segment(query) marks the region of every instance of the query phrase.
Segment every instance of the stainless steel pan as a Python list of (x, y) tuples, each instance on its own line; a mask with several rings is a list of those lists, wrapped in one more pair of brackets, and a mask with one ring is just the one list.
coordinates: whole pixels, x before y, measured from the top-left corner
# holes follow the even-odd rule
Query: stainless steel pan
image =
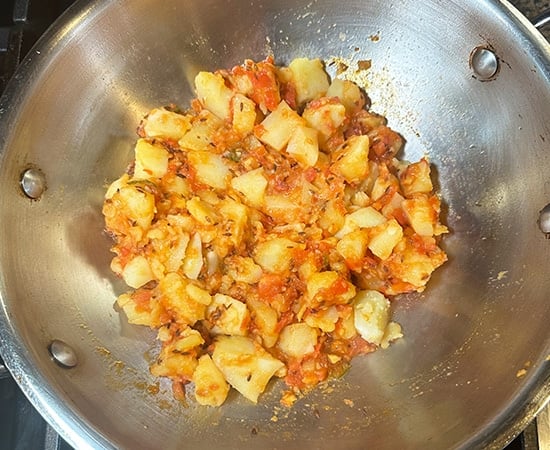
[[(550, 201), (550, 48), (534, 27), (504, 0), (351, 0), (347, 1), (235, 0), (123, 0), (80, 2), (51, 29), (25, 61), (0, 102), (0, 350), (9, 369), (38, 410), (75, 448), (311, 448), (374, 449), (503, 447), (531, 418), (549, 397), (550, 356), (550, 243), (540, 229), (539, 213)], [(155, 353), (154, 333), (131, 325), (113, 307), (116, 295), (125, 288), (109, 273), (110, 241), (102, 232), (101, 204), (105, 185), (119, 175), (130, 159), (136, 123), (152, 107), (173, 102), (185, 106), (192, 95), (191, 81), (198, 70), (231, 67), (246, 58), (263, 58), (271, 50), (282, 64), (297, 56), (373, 60), (366, 82), (375, 110), (388, 116), (390, 124), (407, 138), (406, 158), (414, 160), (427, 153), (436, 168), (450, 234), (443, 243), (451, 258), (422, 296), (408, 296), (396, 301), (396, 315), (407, 336), (388, 350), (357, 360), (345, 378), (331, 383), (332, 393), (320, 388), (288, 410), (278, 407), (280, 385), (274, 384), (256, 407), (235, 396), (218, 410), (174, 402), (168, 385), (149, 376), (148, 363)]]

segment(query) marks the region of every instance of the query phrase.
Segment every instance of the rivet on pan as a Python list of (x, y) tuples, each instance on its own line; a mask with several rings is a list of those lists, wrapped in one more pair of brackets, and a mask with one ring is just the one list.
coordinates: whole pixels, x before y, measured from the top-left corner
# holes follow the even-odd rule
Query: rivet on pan
[(481, 81), (488, 81), (494, 79), (498, 72), (500, 63), (498, 57), (492, 49), (484, 46), (475, 47), (470, 54), (470, 58), (469, 62), (471, 68), (474, 73), (475, 78)]
[(548, 204), (540, 211), (539, 215), (538, 224), (541, 231), (545, 234), (547, 238), (550, 238), (550, 204)]
[(46, 182), (45, 175), (39, 170), (35, 168), (28, 168), (22, 173), (20, 181), (21, 188), (26, 196), (30, 198), (35, 200), (40, 198), (44, 192), (46, 188)]
[(48, 348), (49, 352), (55, 362), (62, 367), (66, 368), (70, 368), (74, 367), (78, 364), (78, 360), (74, 349), (64, 342), (60, 340), (53, 340), (50, 344)]

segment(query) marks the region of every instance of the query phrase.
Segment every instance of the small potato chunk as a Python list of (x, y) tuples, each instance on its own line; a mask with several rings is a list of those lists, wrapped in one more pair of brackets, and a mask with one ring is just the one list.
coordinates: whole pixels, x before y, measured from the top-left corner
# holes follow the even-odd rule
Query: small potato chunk
[(228, 275), (237, 282), (241, 282), (249, 284), (253, 284), (258, 282), (262, 276), (263, 272), (261, 267), (255, 263), (251, 257), (244, 257), (236, 255), (235, 256), (227, 257), (224, 262), (225, 264), (225, 269)]
[(364, 99), (358, 86), (352, 81), (335, 78), (330, 85), (326, 93), (326, 97), (338, 97), (341, 102), (345, 107), (348, 115), (352, 114), (361, 109), (364, 105)]
[(328, 333), (335, 331), (335, 325), (339, 318), (339, 314), (337, 309), (335, 306), (331, 306), (328, 308), (322, 309), (308, 314), (304, 320), (306, 324), (313, 328), (318, 328), (322, 331)]
[(147, 137), (160, 137), (177, 140), (181, 139), (191, 127), (191, 120), (190, 116), (180, 114), (161, 108), (154, 108), (148, 115), (144, 122), (144, 132)]
[(318, 333), (316, 329), (311, 327), (306, 323), (301, 322), (288, 325), (282, 329), (277, 345), (279, 349), (289, 357), (300, 359), (314, 352), (317, 344)]
[(298, 163), (304, 167), (311, 167), (316, 165), (319, 155), (318, 134), (317, 130), (304, 126), (298, 126), (290, 138), (286, 150)]
[(198, 277), (203, 267), (204, 263), (202, 249), (202, 242), (199, 233), (194, 233), (191, 238), (186, 248), (185, 252), (185, 256), (183, 260), (183, 271), (186, 276), (191, 279), (196, 280)]
[(303, 112), (303, 117), (306, 121), (308, 126), (317, 130), (320, 134), (320, 141), (322, 145), (330, 136), (334, 134), (343, 123), (346, 118), (346, 113), (345, 106), (334, 100), (325, 97), (310, 103)]
[(140, 287), (154, 279), (154, 276), (150, 266), (147, 260), (144, 256), (140, 255), (136, 256), (127, 263), (122, 272), (122, 277), (127, 285), (135, 289)]
[(229, 169), (224, 163), (223, 158), (219, 155), (206, 151), (191, 151), (187, 154), (187, 158), (190, 165), (195, 171), (196, 177), (200, 182), (217, 189), (225, 189), (227, 183), (227, 179), (229, 175)]
[(278, 315), (275, 309), (274, 309), (266, 303), (260, 300), (249, 298), (247, 300), (247, 304), (251, 312), (253, 321), (260, 333), (262, 340), (262, 345), (266, 348), (271, 348), (276, 344), (279, 335), (278, 326)]
[(230, 103), (233, 96), (233, 91), (225, 85), (225, 80), (221, 75), (209, 72), (199, 72), (195, 78), (195, 85), (197, 97), (205, 107), (222, 120), (229, 120), (231, 116), (231, 110)]
[(343, 236), (336, 245), (336, 248), (342, 256), (350, 268), (360, 270), (367, 250), (367, 246), (369, 242), (369, 232), (365, 229), (357, 229)]
[(411, 199), (407, 199), (402, 202), (402, 207), (410, 224), (416, 233), (422, 236), (434, 236), (434, 227), (436, 224), (437, 218), (437, 214), (430, 202), (428, 197), (421, 194)]
[(211, 331), (214, 334), (219, 334), (245, 336), (248, 332), (247, 328), (250, 321), (250, 314), (246, 306), (246, 304), (230, 296), (218, 293), (214, 295), (212, 303), (208, 307), (206, 315), (207, 319), (213, 324)]
[(374, 255), (378, 256), (380, 259), (385, 260), (390, 257), (396, 245), (400, 242), (403, 237), (403, 229), (395, 219), (392, 219), (380, 225), (374, 230), (369, 243), (368, 242), (368, 247)]
[(159, 287), (162, 294), (161, 301), (167, 310), (170, 311), (177, 316), (178, 321), (192, 326), (198, 320), (203, 320), (206, 316), (206, 309), (211, 300), (211, 296), (196, 295), (198, 292), (194, 289), (187, 289), (189, 282), (176, 273), (168, 273), (159, 283)]
[(354, 310), (354, 324), (356, 329), (363, 339), (370, 343), (377, 345), (381, 344), (387, 326), (389, 322), (390, 314), (390, 302), (384, 295), (377, 291), (373, 290), (367, 290), (365, 291), (359, 291), (353, 302)]
[(241, 135), (245, 135), (252, 132), (255, 124), (257, 115), (256, 112), (256, 105), (252, 100), (241, 94), (237, 93), (233, 97), (231, 101), (232, 121), (232, 126), (235, 131)]
[(134, 179), (138, 179), (161, 178), (166, 174), (168, 167), (169, 154), (164, 148), (150, 143), (144, 139), (139, 139), (136, 144), (135, 149), (135, 158)]
[(289, 64), (288, 68), (292, 74), (292, 78), (296, 92), (297, 103), (300, 105), (325, 95), (329, 87), (329, 80), (324, 68), (322, 61), (318, 59), (296, 58)]
[(266, 350), (249, 338), (241, 336), (219, 336), (216, 340), (212, 357), (213, 361), (223, 374), (228, 383), (253, 403), (257, 403), (259, 395), (264, 391), (269, 381), (274, 375), (281, 376), (286, 372), (284, 363), (271, 356)]
[(314, 307), (320, 304), (330, 305), (331, 304), (345, 304), (355, 296), (356, 290), (354, 285), (340, 276), (336, 271), (324, 271), (312, 274), (306, 281), (306, 294), (309, 304)]
[(213, 225), (219, 220), (218, 215), (212, 206), (197, 197), (192, 197), (186, 204), (187, 209), (193, 218), (203, 225)]
[(361, 208), (351, 213), (346, 215), (344, 219), (344, 226), (334, 235), (338, 238), (341, 238), (350, 232), (362, 228), (368, 228), (377, 226), (383, 223), (387, 220), (383, 215), (372, 207), (367, 207)]
[(264, 200), (265, 191), (267, 187), (268, 183), (267, 179), (265, 177), (263, 168), (260, 167), (233, 178), (231, 181), (231, 186), (245, 196), (246, 199), (251, 206), (257, 207), (261, 206)]
[(178, 141), (180, 147), (185, 150), (204, 150), (209, 151), (215, 135), (217, 131), (224, 123), (216, 116), (208, 110), (202, 110), (198, 116), (193, 118), (191, 127), (187, 133)]
[(430, 166), (427, 160), (424, 158), (417, 162), (411, 164), (404, 169), (399, 176), (401, 186), (406, 197), (410, 198), (415, 194), (422, 193), (427, 194), (431, 192), (433, 188), (433, 185), (430, 176)]
[(198, 403), (202, 405), (212, 406), (216, 407), (222, 405), (226, 399), (230, 388), (221, 372), (214, 363), (209, 355), (204, 355), (199, 358), (197, 366), (193, 374), (192, 380), (195, 385), (195, 397)]
[(305, 125), (305, 121), (297, 112), (290, 108), (285, 101), (281, 101), (277, 108), (262, 121), (259, 125), (255, 127), (255, 135), (262, 143), (269, 145), (275, 149), (280, 151), (286, 146), (295, 129), (299, 126)]
[(155, 196), (138, 185), (123, 185), (111, 196), (110, 203), (105, 204), (103, 210), (106, 220), (106, 224), (108, 228), (125, 233), (128, 233), (128, 222), (133, 222), (145, 232), (150, 226), (155, 214)]
[(368, 159), (369, 151), (369, 138), (365, 135), (359, 136), (352, 136), (345, 142), (343, 146), (331, 155), (332, 162), (331, 170), (336, 173), (340, 174), (350, 183), (360, 182), (367, 176), (369, 169)]
[(266, 271), (274, 273), (283, 273), (289, 269), (292, 258), (293, 250), (301, 245), (286, 238), (274, 238), (257, 245), (254, 260)]

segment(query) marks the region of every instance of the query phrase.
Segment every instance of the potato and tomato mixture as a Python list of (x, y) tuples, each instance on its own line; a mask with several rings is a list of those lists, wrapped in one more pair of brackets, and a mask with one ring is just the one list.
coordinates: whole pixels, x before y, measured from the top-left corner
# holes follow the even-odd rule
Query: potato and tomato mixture
[(134, 162), (106, 191), (103, 209), (107, 230), (115, 241), (111, 268), (131, 289), (116, 300), (131, 323), (157, 328), (162, 350), (150, 370), (154, 376), (171, 378), (176, 396), (184, 397), (187, 384), (194, 386), (194, 396), (199, 404), (217, 406), (225, 402), (230, 386), (255, 403), (272, 377), (282, 377), (289, 388), (282, 397), (289, 405), (300, 395), (330, 377), (341, 376), (355, 356), (369, 353), (402, 336), (400, 325), (391, 321), (391, 298), (397, 294), (423, 290), (433, 271), (446, 261), (446, 254), (438, 245), (437, 237), (448, 230), (439, 221), (440, 201), (434, 192), (427, 159), (412, 163), (396, 159), (404, 140), (387, 126), (385, 118), (370, 111), (364, 93), (351, 81), (329, 78), (320, 60), (299, 58), (282, 68), (270, 58), (260, 62), (247, 61), (233, 69), (199, 73), (195, 79), (196, 97), (186, 112), (172, 106), (152, 110), (139, 125)]

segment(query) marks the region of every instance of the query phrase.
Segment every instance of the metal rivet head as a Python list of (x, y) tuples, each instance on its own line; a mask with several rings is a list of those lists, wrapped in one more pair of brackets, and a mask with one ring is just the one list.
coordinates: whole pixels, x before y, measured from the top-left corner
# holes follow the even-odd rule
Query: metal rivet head
[(486, 81), (494, 79), (498, 72), (500, 63), (498, 57), (492, 49), (480, 46), (473, 49), (470, 55), (470, 66), (476, 78), (482, 81)]
[(40, 198), (46, 189), (46, 181), (45, 176), (40, 170), (33, 168), (29, 168), (24, 171), (21, 176), (20, 182), (21, 188), (26, 196), (30, 198), (35, 200)]
[(66, 368), (70, 368), (74, 367), (78, 364), (78, 360), (74, 349), (64, 342), (60, 340), (53, 340), (50, 344), (48, 348), (49, 352), (55, 362), (62, 367)]
[(550, 238), (550, 204), (548, 204), (540, 211), (539, 216), (538, 223), (540, 230), (548, 237), (546, 238)]

